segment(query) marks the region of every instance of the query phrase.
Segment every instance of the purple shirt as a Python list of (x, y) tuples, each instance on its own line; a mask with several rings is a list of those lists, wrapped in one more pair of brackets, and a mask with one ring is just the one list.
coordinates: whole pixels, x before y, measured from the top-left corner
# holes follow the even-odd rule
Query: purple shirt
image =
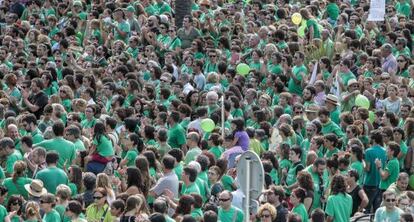
[(237, 131), (234, 136), (235, 138), (239, 138), (238, 139), (236, 146), (240, 146), (243, 150), (243, 151), (247, 151), (249, 148), (249, 137), (246, 131)]

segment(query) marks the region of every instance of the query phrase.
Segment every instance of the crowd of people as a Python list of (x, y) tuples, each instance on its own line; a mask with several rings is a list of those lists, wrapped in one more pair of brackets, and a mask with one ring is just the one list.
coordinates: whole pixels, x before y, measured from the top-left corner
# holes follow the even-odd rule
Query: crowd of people
[[(197, 1), (187, 0), (0, 0), (0, 221), (11, 222), (116, 222), (240, 222), (248, 220), (266, 222), (347, 222), (351, 220), (383, 222), (413, 222), (414, 204), (414, 0), (386, 0), (384, 21), (372, 21), (373, 13), (381, 15), (381, 11), (370, 10), (370, 0), (201, 0)], [(247, 216), (244, 207), (247, 201), (240, 185), (237, 168), (241, 155), (248, 151), (256, 153), (262, 161), (265, 185)]]

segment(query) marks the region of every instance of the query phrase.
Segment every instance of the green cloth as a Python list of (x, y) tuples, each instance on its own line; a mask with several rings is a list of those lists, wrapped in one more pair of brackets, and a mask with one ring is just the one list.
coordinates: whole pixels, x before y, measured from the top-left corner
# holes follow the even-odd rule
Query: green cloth
[(264, 147), (263, 149), (262, 145), (259, 140), (258, 140), (254, 138), (252, 138), (251, 140), (250, 138), (249, 145), (249, 149), (254, 152), (259, 156), (264, 152)]
[(200, 194), (200, 190), (196, 183), (194, 182), (195, 183), (191, 183), (188, 187), (184, 184), (182, 184), (181, 193), (179, 194), (184, 195), (189, 195), (193, 193), (198, 194)]
[[(86, 210), (86, 217), (87, 221), (92, 221), (108, 222), (112, 222), (113, 220), (113, 218), (110, 212), (108, 204), (105, 204), (99, 211), (95, 203), (94, 203), (90, 205), (89, 205)], [(101, 219), (105, 212), (106, 210), (106, 213), (103, 221)]]
[(346, 73), (344, 73), (340, 72), (339, 75), (345, 87), (349, 86), (348, 85), (349, 80), (354, 79), (356, 79), (355, 75), (350, 71)]
[(385, 190), (393, 183), (397, 181), (398, 175), (400, 173), (400, 169), (399, 162), (397, 158), (392, 158), (394, 159), (389, 160), (384, 169), (385, 172), (386, 170), (389, 174), (389, 176), (384, 180), (381, 179), (379, 186), (379, 187), (381, 190)]
[(69, 182), (68, 185), (69, 189), (70, 187), (71, 192), (71, 196), (74, 197), (78, 194), (78, 189), (76, 185), (76, 184)]
[(50, 212), (46, 213), (43, 217), (43, 222), (54, 222), (61, 221), (61, 218), (58, 212), (54, 209), (53, 208)]
[(208, 151), (214, 155), (216, 159), (219, 159), (221, 156), (223, 152), (223, 148), (219, 146), (213, 146), (215, 147), (211, 147)]
[(55, 167), (49, 167), (40, 171), (36, 174), (36, 179), (38, 179), (42, 181), (44, 185), (44, 188), (50, 193), (55, 194), (56, 190), (56, 187), (61, 184), (68, 184), (68, 178), (66, 174), (62, 169)]
[(234, 181), (232, 177), (226, 174), (227, 175), (223, 175), (221, 179), (221, 184), (223, 185), (224, 189), (229, 191), (233, 191), (233, 186), (232, 186), (234, 182)]
[(339, 153), (339, 149), (337, 148), (335, 148), (331, 150), (328, 150), (325, 154), (326, 159), (329, 159), (330, 158), (335, 154)]
[(83, 129), (84, 128), (88, 129), (93, 128), (96, 123), (97, 120), (94, 118), (90, 119), (92, 120), (85, 119), (81, 121), (81, 125)]
[(310, 27), (313, 27), (313, 34), (314, 32), (313, 38), (321, 38), (319, 27), (318, 23), (317, 23), (316, 19), (315, 19), (311, 18), (313, 19), (308, 19), (306, 22), (306, 27), (309, 31)]
[(37, 127), (32, 133), (31, 131), (32, 141), (33, 139), (33, 144), (36, 144), (42, 142), (44, 139), (41, 132)]
[(132, 167), (135, 166), (135, 160), (138, 155), (138, 151), (134, 148), (129, 150), (128, 150), (124, 159), (128, 160), (127, 161), (127, 165), (128, 167)]
[(340, 127), (332, 121), (330, 119), (327, 124), (322, 124), (322, 131), (321, 131), (323, 135), (325, 135), (329, 133), (333, 133), (337, 136), (339, 137), (343, 137), (344, 135), (344, 134)]
[(209, 180), (203, 180), (202, 178), (198, 177), (197, 178), (195, 182), (200, 192), (199, 194), (201, 195), (203, 203), (205, 203), (207, 200), (207, 194), (208, 196), (210, 192), (209, 189), (207, 182)]
[(327, 203), (325, 211), (326, 214), (334, 219), (333, 221), (338, 222), (346, 222), (350, 221), (350, 219), (352, 211), (352, 206), (353, 202), (352, 198), (349, 194), (343, 193), (339, 193), (335, 195), (330, 195), (327, 200)]
[(185, 131), (181, 125), (179, 124), (175, 124), (175, 125), (171, 127), (168, 131), (168, 138), (167, 143), (173, 148), (179, 148), (186, 143), (186, 135)]
[[(311, 211), (317, 208), (321, 208), (322, 205), (320, 200), (321, 198), (321, 193), (322, 195), (320, 184), (324, 184), (323, 185), (325, 188), (325, 190), (323, 190), (324, 193), (327, 188), (327, 181), (329, 180), (329, 176), (327, 170), (325, 170), (321, 178), (319, 175), (319, 174), (313, 171), (313, 166), (311, 165), (304, 170), (310, 173), (312, 177), (314, 185), (314, 195)], [(322, 181), (319, 180), (322, 179)]]
[(308, 212), (307, 211), (303, 203), (301, 203), (299, 204), (292, 209), (292, 212), (297, 214), (302, 218), (302, 222), (308, 222), (309, 220)]
[(286, 179), (286, 185), (289, 186), (293, 184), (297, 181), (297, 173), (303, 169), (305, 169), (304, 168), (300, 161), (296, 163), (295, 163), (289, 168)]
[(12, 175), (14, 170), (13, 169), (15, 162), (19, 160), (23, 160), (22, 154), (18, 150), (14, 150), (13, 153), (12, 153), (6, 157), (6, 173)]
[(329, 3), (326, 7), (326, 12), (329, 18), (330, 18), (335, 21), (336, 21), (340, 13), (340, 10), (337, 4), (335, 3)]
[(401, 2), (397, 2), (395, 6), (395, 8), (398, 14), (404, 15), (406, 18), (410, 18), (411, 12), (412, 10), (409, 3), (406, 1), (402, 3)]
[(67, 140), (62, 137), (57, 137), (52, 139), (43, 141), (40, 143), (34, 145), (34, 147), (38, 146), (46, 149), (46, 151), (55, 151), (59, 154), (59, 158), (57, 166), (62, 169), (66, 161), (66, 167), (68, 168), (72, 163), (76, 156), (75, 149), (75, 145), (71, 142)]
[(28, 199), (28, 193), (24, 187), (24, 185), (29, 184), (32, 182), (32, 179), (25, 177), (18, 177), (15, 183), (12, 178), (7, 178), (3, 181), (2, 185), (6, 187), (8, 190), (7, 196), (4, 202), (7, 203), (7, 199), (12, 195), (19, 195), (23, 196), (26, 199)]
[(114, 155), (114, 151), (112, 142), (107, 136), (103, 135), (101, 135), (99, 139), (99, 141), (95, 138), (94, 137), (93, 144), (97, 147), (96, 149), (100, 156), (101, 155), (103, 157), (110, 157)]
[[(293, 79), (294, 78), (290, 78), (288, 85), (289, 92), (295, 94), (299, 96), (302, 96), (303, 90), (301, 83), (297, 84)], [(307, 69), (305, 65), (300, 65), (302, 66), (294, 66), (292, 70), (294, 76), (300, 81), (302, 81), (303, 77), (308, 73)]]
[(401, 158), (399, 160), (400, 169), (403, 169), (404, 167), (404, 163), (406, 155), (408, 151), (408, 148), (405, 142), (406, 141), (401, 141), (400, 144), (400, 151), (402, 154)]
[(357, 161), (351, 163), (350, 168), (355, 170), (357, 171), (359, 176), (359, 180), (357, 181), (358, 185), (362, 184), (363, 178), (364, 180), (364, 167), (362, 162), (357, 160)]
[(114, 36), (115, 40), (121, 40), (125, 43), (128, 43), (129, 36), (130, 30), (130, 26), (128, 22), (124, 20), (121, 22), (116, 22), (115, 24), (118, 28), (120, 30), (127, 33), (125, 37), (122, 37), (114, 27)]
[[(218, 212), (218, 219), (222, 222), (243, 222), (244, 220), (244, 213), (240, 210), (237, 208), (233, 206), (230, 206), (232, 207), (228, 210), (227, 211), (225, 210), (221, 207), (219, 207)], [(233, 218), (236, 218), (234, 221)]]
[(379, 170), (377, 168), (375, 164), (375, 159), (379, 158), (382, 162), (383, 167), (384, 166), (386, 161), (386, 152), (384, 148), (378, 145), (375, 145), (370, 148), (368, 148), (365, 152), (364, 159), (366, 163), (370, 163), (370, 168), (368, 172), (365, 175), (364, 185), (373, 186), (378, 186), (380, 183), (381, 179), (379, 174)]
[(8, 214), (7, 209), (2, 205), (0, 205), (0, 221), (4, 221), (4, 219)]
[(330, 113), (330, 119), (335, 123), (338, 125), (340, 124), (340, 110), (338, 106), (336, 109), (331, 112)]
[(178, 163), (176, 167), (175, 166), (174, 171), (177, 176), (179, 180), (181, 180), (183, 169), (183, 165), (180, 161), (180, 163)]
[(83, 144), (82, 140), (78, 139), (74, 142), (75, 147), (75, 151), (85, 151), (86, 149), (84, 143)]

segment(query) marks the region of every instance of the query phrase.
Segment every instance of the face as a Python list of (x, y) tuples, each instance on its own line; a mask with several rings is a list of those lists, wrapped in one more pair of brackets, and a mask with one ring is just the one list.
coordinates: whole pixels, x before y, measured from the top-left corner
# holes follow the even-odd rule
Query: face
[(385, 207), (386, 206), (388, 208), (392, 208), (396, 206), (396, 196), (393, 194), (386, 196), (385, 197), (383, 201)]
[(230, 207), (231, 205), (231, 200), (230, 195), (226, 192), (222, 192), (219, 196), (219, 203), (221, 207), (226, 209)]
[(398, 179), (396, 183), (398, 184), (396, 184), (399, 190), (403, 191), (407, 190), (407, 188), (409, 183), (409, 179), (407, 176), (406, 178)]
[(328, 121), (328, 117), (325, 115), (319, 115), (319, 119), (321, 123), (327, 123)]
[(295, 205), (299, 204), (300, 201), (299, 200), (293, 192), (290, 197), (291, 202), (294, 206)]
[(403, 199), (401, 199), (398, 204), (398, 206), (401, 210), (406, 211), (407, 209), (410, 205), (409, 199), (405, 198)]
[(264, 210), (264, 212), (263, 210), (260, 216), (261, 220), (261, 222), (271, 222), (272, 220), (270, 212), (268, 210)]
[(208, 173), (208, 177), (210, 181), (217, 181), (219, 175), (218, 175), (216, 171), (212, 170), (209, 170)]
[(106, 199), (105, 200), (105, 196), (101, 193), (97, 192), (95, 192), (93, 196), (94, 200), (96, 204), (102, 205), (104, 204)]
[(295, 152), (291, 150), (289, 153), (289, 160), (293, 162), (297, 162), (299, 159), (299, 155), (295, 153)]

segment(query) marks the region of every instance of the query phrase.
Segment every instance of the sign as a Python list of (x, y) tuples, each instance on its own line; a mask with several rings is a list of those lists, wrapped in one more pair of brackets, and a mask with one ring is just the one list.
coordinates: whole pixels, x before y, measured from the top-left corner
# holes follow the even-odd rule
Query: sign
[(385, 0), (371, 0), (370, 4), (370, 8), (368, 17), (367, 21), (384, 21), (385, 13)]

